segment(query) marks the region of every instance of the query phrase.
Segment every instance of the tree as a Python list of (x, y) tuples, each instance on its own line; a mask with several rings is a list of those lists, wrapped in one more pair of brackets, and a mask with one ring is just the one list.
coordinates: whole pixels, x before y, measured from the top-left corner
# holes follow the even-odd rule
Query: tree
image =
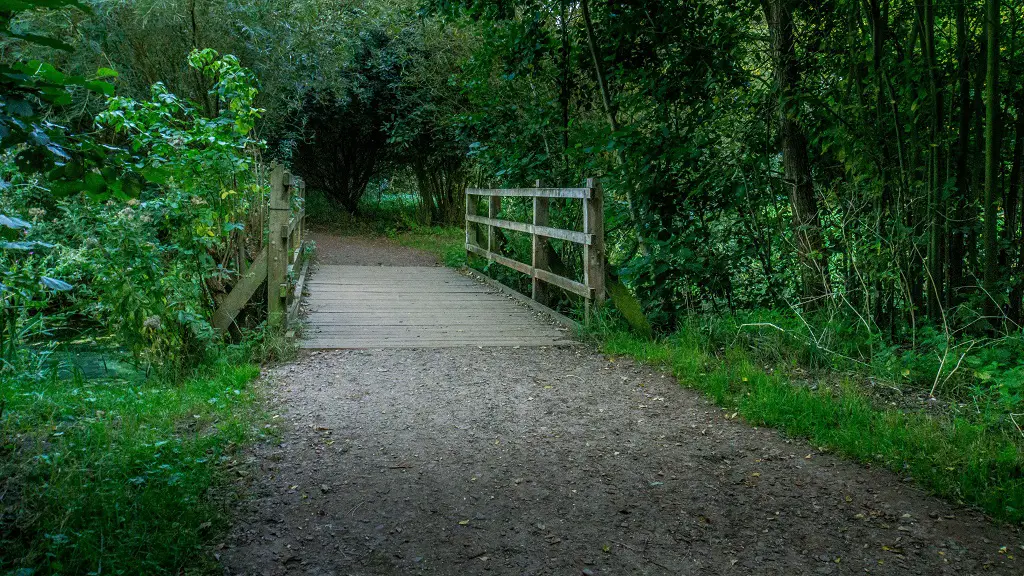
[(997, 230), (999, 191), (1000, 143), (1001, 135), (1000, 125), (999, 64), (1000, 56), (999, 51), (1000, 9), (999, 0), (985, 0), (985, 21), (987, 41), (986, 48), (987, 55), (985, 105), (985, 154), (984, 233), (984, 256), (983, 287), (986, 293), (985, 302), (985, 312), (994, 327), (997, 323), (996, 317), (999, 312), (999, 305), (1003, 300), (999, 296), (1000, 277), (998, 256), (999, 252)]
[(795, 241), (801, 267), (800, 273), (805, 305), (809, 308), (820, 307), (829, 290), (828, 258), (823, 243), (819, 213), (808, 151), (808, 141), (799, 122), (800, 112), (799, 86), (800, 80), (799, 63), (797, 59), (793, 20), (793, 9), (791, 0), (765, 0), (763, 7), (770, 32), (774, 66), (775, 87), (778, 99), (778, 134), (784, 170), (783, 181), (789, 192)]

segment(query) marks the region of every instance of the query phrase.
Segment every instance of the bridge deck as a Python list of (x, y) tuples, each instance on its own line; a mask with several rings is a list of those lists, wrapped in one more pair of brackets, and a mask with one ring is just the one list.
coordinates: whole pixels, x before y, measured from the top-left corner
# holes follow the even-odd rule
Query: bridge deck
[(571, 343), (568, 331), (491, 287), (446, 268), (322, 265), (307, 283), (306, 320), (300, 347), (315, 349), (364, 348), (401, 348), (481, 346), (545, 346)]

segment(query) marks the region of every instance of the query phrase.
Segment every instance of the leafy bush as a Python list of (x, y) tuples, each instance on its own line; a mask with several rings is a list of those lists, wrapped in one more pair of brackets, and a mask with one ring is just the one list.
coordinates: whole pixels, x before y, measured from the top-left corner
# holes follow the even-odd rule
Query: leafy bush
[[(219, 297), (228, 290), (236, 272), (226, 266), (246, 226), (249, 207), (267, 194), (253, 157), (261, 144), (250, 136), (261, 111), (253, 105), (257, 94), (255, 78), (232, 56), (221, 57), (212, 50), (193, 51), (188, 63), (210, 83), (210, 95), (220, 104), (217, 115), (207, 118), (191, 103), (181, 100), (160, 84), (153, 85), (149, 101), (113, 96), (95, 121), (122, 147), (109, 147), (110, 160), (139, 183), (137, 190), (123, 185), (88, 187), (89, 173), (78, 185), (66, 178), (54, 181), (19, 173), (9, 165), (11, 193), (0, 201), (0, 211), (35, 217), (36, 222), (23, 238), (34, 246), (54, 246), (50, 252), (37, 251), (15, 260), (5, 252), (0, 254), (3, 284), (11, 284), (16, 274), (34, 268), (48, 275), (61, 275), (77, 288), (58, 305), (22, 307), (19, 322), (38, 321), (43, 315), (59, 313), (73, 322), (64, 329), (85, 331), (96, 337), (110, 336), (138, 362), (174, 373), (202, 358), (208, 345), (216, 337), (208, 321)], [(69, 176), (82, 165), (64, 164), (60, 176)]]

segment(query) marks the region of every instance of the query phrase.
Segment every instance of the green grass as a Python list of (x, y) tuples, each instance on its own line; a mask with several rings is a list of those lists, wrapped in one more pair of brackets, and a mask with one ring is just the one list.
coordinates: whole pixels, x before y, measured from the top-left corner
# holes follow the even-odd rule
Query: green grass
[(465, 266), (467, 262), (464, 244), (465, 240), (465, 233), (461, 228), (436, 226), (432, 227), (414, 226), (408, 230), (388, 235), (400, 245), (432, 253), (436, 255), (446, 266), (457, 268)]
[(260, 371), (254, 364), (233, 365), (224, 361), (178, 384), (144, 380), (63, 378), (57, 375), (41, 380), (8, 378), (0, 387), (5, 403), (0, 429), (0, 574), (173, 574), (214, 568), (205, 548), (226, 529), (225, 511), (232, 492), (228, 480), (233, 451), (255, 435), (260, 419), (259, 390), (251, 384)]
[(832, 450), (864, 463), (881, 465), (913, 480), (942, 497), (978, 507), (996, 519), (1016, 523), (1024, 522), (1024, 462), (1018, 441), (1007, 429), (982, 420), (972, 420), (952, 413), (939, 416), (880, 407), (848, 381), (837, 388), (815, 390), (793, 383), (780, 373), (771, 374), (754, 363), (746, 352), (733, 347), (709, 353), (699, 332), (684, 330), (671, 338), (649, 342), (625, 332), (612, 330), (596, 333), (605, 353), (632, 357), (642, 362), (669, 368), (682, 385), (702, 391), (718, 404), (752, 424), (780, 429), (795, 437), (805, 438), (819, 448)]

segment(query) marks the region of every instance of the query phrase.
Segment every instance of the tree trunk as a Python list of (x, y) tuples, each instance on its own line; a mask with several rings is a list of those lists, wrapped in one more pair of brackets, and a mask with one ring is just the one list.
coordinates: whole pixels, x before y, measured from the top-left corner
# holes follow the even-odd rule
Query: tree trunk
[(994, 299), (999, 296), (998, 290), (999, 278), (997, 225), (997, 212), (999, 197), (1000, 132), (999, 127), (1000, 116), (998, 75), (999, 71), (999, 0), (986, 0), (985, 24), (987, 31), (986, 93), (985, 98), (986, 119), (985, 134), (985, 175), (983, 240), (985, 252), (984, 259), (983, 284), (985, 291), (985, 313), (989, 318), (993, 329), (997, 326), (998, 302)]
[(822, 236), (819, 212), (812, 179), (807, 139), (798, 121), (797, 87), (800, 74), (796, 55), (791, 2), (787, 0), (766, 0), (763, 5), (771, 36), (771, 41), (775, 67), (775, 79), (779, 102), (779, 135), (782, 152), (785, 184), (789, 187), (789, 196), (793, 217), (792, 222), (801, 269), (801, 279), (806, 308), (812, 309), (820, 306), (828, 293), (829, 279), (827, 257)]
[(946, 295), (946, 306), (957, 305), (961, 300), (959, 292), (964, 283), (964, 268), (966, 237), (967, 209), (970, 181), (970, 172), (968, 166), (968, 160), (970, 153), (970, 138), (972, 105), (970, 91), (970, 66), (967, 22), (966, 21), (966, 0), (959, 0), (956, 4), (957, 46), (958, 54), (958, 90), (959, 121), (955, 165), (955, 188), (951, 202), (953, 214), (949, 227), (948, 276), (948, 287)]
[(923, 55), (928, 68), (928, 93), (931, 106), (931, 117), (926, 175), (928, 204), (927, 227), (929, 235), (928, 245), (927, 308), (929, 316), (935, 321), (940, 318), (944, 286), (944, 263), (946, 204), (944, 196), (945, 178), (943, 151), (945, 144), (943, 136), (944, 128), (944, 93), (939, 87), (940, 83), (935, 46), (935, 0), (923, 0), (918, 6), (921, 43)]
[[(584, 21), (589, 46), (603, 106), (610, 129), (613, 134), (619, 131), (619, 125), (615, 108), (612, 101), (604, 72), (602, 60), (597, 42), (589, 9), (589, 0), (581, 0), (580, 4)], [(647, 249), (640, 218), (631, 186), (627, 185), (625, 189), (629, 214), (635, 230), (637, 241), (643, 254), (647, 254)], [(616, 147), (616, 157), (620, 167), (625, 164), (621, 150)]]
[(1015, 269), (1016, 274), (1009, 274), (1017, 280), (1011, 285), (1008, 312), (1011, 319), (1019, 324), (1024, 318), (1021, 297), (1024, 281), (1019, 277), (1024, 270), (1024, 258), (1014, 263), (1017, 250), (1024, 257), (1024, 188), (1021, 183), (1024, 178), (1024, 120), (1024, 89), (1018, 89), (1014, 99), (1017, 116), (1015, 124), (1014, 151), (1008, 189), (1006, 190), (1004, 236), (1004, 243), (1008, 248), (1002, 255), (1001, 266), (1005, 270)]
[(561, 117), (561, 136), (562, 150), (566, 171), (569, 171), (569, 143), (570, 105), (572, 89), (571, 62), (571, 48), (569, 32), (568, 11), (568, 0), (561, 0), (560, 9), (560, 17), (561, 21), (560, 32), (561, 47), (560, 51), (561, 65), (559, 88), (559, 94)]

